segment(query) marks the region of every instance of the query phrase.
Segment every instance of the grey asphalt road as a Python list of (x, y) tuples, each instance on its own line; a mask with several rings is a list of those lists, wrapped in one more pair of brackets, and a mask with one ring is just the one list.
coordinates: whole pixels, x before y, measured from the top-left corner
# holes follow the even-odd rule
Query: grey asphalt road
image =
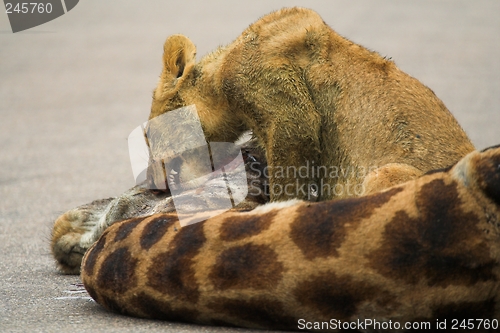
[(280, 1), (276, 0), (228, 1), (100, 1), (82, 0), (72, 11), (55, 20), (24, 32), (12, 34), (6, 13), (0, 11), (0, 332), (207, 332), (253, 332), (246, 330), (206, 327), (127, 318), (106, 312), (77, 287), (79, 276), (64, 276), (57, 272), (49, 251), (49, 241), (52, 223), (64, 211), (94, 199), (115, 196), (133, 185), (126, 138), (131, 130), (147, 119), (152, 93), (161, 69), (162, 44), (168, 35), (180, 32), (190, 37), (198, 47), (198, 54), (202, 56), (219, 45), (231, 42), (246, 27), (262, 15), (285, 6), (298, 5), (315, 9), (336, 31), (352, 40), (393, 59), (399, 67), (431, 87), (454, 114), (479, 149), (500, 143), (500, 2), (496, 0), (437, 1), (433, 0), (405, 1), (363, 0), (355, 1)]

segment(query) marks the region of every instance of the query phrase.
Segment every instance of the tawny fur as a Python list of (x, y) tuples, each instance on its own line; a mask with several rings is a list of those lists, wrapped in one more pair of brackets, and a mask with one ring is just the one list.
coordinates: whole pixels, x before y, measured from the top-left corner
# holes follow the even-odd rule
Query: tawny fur
[[(180, 35), (169, 36), (164, 45), (163, 68), (158, 85), (153, 95), (150, 119), (180, 107), (195, 104), (208, 141), (235, 141), (244, 130), (252, 130), (264, 149), (270, 169), (270, 189), (272, 201), (294, 198), (307, 199), (311, 186), (319, 189), (320, 200), (347, 197), (354, 194), (347, 188), (365, 183), (374, 191), (383, 189), (431, 170), (448, 166), (475, 149), (469, 139), (448, 110), (432, 91), (417, 80), (404, 73), (392, 62), (338, 35), (313, 11), (300, 8), (291, 8), (277, 11), (263, 17), (250, 26), (232, 43), (206, 56), (197, 63), (195, 58), (196, 48), (187, 37)], [(399, 177), (379, 179), (365, 178), (369, 170), (380, 167), (399, 173)], [(322, 171), (318, 177), (313, 171), (312, 165), (354, 171), (345, 176), (336, 177)], [(281, 174), (281, 168), (309, 168), (305, 177), (290, 173)]]
[(430, 322), (435, 330), (436, 320), (448, 319), (448, 329), (452, 319), (500, 319), (500, 146), (480, 152), (472, 152), (451, 168), (430, 173), (420, 178), (369, 196), (317, 203), (297, 201), (270, 204), (245, 213), (228, 212), (198, 224), (180, 228), (175, 214), (161, 214), (129, 220), (111, 225), (83, 258), (81, 278), (88, 292), (99, 303), (110, 310), (134, 316), (208, 324), (273, 329), (299, 330), (300, 320), (307, 322), (354, 321), (367, 319), (395, 323)]
[[(418, 81), (401, 72), (393, 63), (343, 38), (327, 27), (317, 14), (309, 10), (294, 8), (272, 13), (253, 24), (233, 43), (212, 53), (195, 64), (195, 47), (185, 36), (170, 36), (165, 44), (164, 68), (153, 98), (150, 120), (167, 111), (186, 105), (195, 104), (209, 141), (233, 141), (245, 129), (252, 128), (270, 161), (271, 186), (267, 186), (267, 180), (257, 179), (254, 183), (258, 188), (266, 186), (274, 200), (290, 198), (321, 199), (367, 194), (416, 178), (428, 170), (448, 166), (472, 150), (473, 146), (453, 117), (435, 95)], [(163, 194), (146, 190), (157, 185), (155, 179), (165, 180), (167, 162), (152, 163), (148, 169), (149, 183), (129, 190), (104, 204), (100, 201), (76, 208), (57, 219), (54, 226), (51, 246), (53, 254), (63, 272), (77, 274), (82, 255), (107, 226), (122, 219), (173, 210), (170, 199)], [(151, 156), (160, 155), (167, 142), (160, 122), (151, 121), (148, 127), (148, 138), (157, 141)], [(197, 160), (186, 154), (179, 171), (179, 179), (183, 179), (186, 169), (190, 179), (196, 178)], [(189, 132), (179, 127), (174, 134), (176, 142), (189, 144)], [(280, 165), (301, 172), (297, 180), (292, 173), (278, 174)], [(320, 177), (310, 169), (303, 173), (304, 164), (327, 171)], [(277, 188), (286, 189), (290, 195), (276, 196)], [(316, 184), (317, 192), (312, 193), (309, 183)], [(248, 204), (254, 208), (255, 201)]]

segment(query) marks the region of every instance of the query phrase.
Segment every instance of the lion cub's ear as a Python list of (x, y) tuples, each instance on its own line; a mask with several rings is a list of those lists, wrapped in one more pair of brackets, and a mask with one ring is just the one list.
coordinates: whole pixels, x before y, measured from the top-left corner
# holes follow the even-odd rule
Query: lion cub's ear
[(182, 35), (173, 35), (168, 37), (164, 45), (163, 64), (163, 70), (162, 77), (163, 85), (166, 89), (170, 83), (171, 89), (175, 86), (180, 78), (190, 70), (195, 64), (196, 48), (190, 39)]

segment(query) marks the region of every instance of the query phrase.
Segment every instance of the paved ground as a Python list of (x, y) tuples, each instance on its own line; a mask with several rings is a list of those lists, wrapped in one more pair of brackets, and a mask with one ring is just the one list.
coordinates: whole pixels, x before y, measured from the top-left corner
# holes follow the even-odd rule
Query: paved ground
[(497, 0), (455, 1), (271, 1), (267, 0), (239, 1), (167, 1), (98, 1), (82, 0), (71, 12), (49, 23), (21, 33), (11, 34), (6, 14), (0, 12), (0, 332), (106, 331), (111, 332), (240, 332), (235, 329), (212, 328), (133, 319), (106, 313), (83, 293), (71, 292), (79, 277), (58, 275), (51, 258), (48, 245), (52, 223), (57, 216), (66, 210), (94, 199), (117, 195), (134, 184), (127, 154), (127, 137), (130, 131), (148, 117), (151, 95), (161, 68), (160, 60), (164, 38), (173, 33), (185, 33), (198, 45), (198, 54), (203, 55), (220, 44), (229, 43), (249, 24), (267, 12), (294, 4), (314, 8), (340, 34), (394, 59), (401, 68), (430, 86), (456, 116), (478, 148), (500, 143), (500, 19), (500, 4)]

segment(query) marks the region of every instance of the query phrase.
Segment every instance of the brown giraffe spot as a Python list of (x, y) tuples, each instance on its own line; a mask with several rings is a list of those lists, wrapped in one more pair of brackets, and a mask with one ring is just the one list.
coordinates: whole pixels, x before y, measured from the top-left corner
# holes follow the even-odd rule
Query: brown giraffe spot
[(500, 153), (499, 155), (495, 155), (489, 158), (483, 158), (478, 161), (476, 165), (476, 170), (478, 177), (478, 182), (482, 189), (483, 187), (485, 194), (500, 206)]
[(85, 262), (84, 260), (83, 266), (84, 264), (83, 269), (86, 275), (88, 276), (92, 276), (94, 272), (94, 269), (97, 259), (100, 255), (106, 244), (106, 239), (108, 235), (109, 231), (105, 231), (98, 240), (96, 244), (87, 252)]
[(156, 299), (142, 292), (139, 294), (132, 297), (130, 301), (130, 305), (135, 308), (141, 310), (139, 311), (147, 314), (148, 318), (164, 320), (168, 321), (172, 321), (193, 322), (199, 314), (199, 311), (185, 308), (177, 308), (174, 310), (168, 302), (164, 302)]
[(118, 242), (128, 237), (129, 235), (140, 222), (144, 220), (144, 218), (135, 218), (128, 220), (121, 223), (117, 230), (115, 235), (114, 242)]
[(299, 283), (293, 293), (298, 301), (302, 304), (311, 308), (319, 312), (326, 318), (334, 318), (340, 320), (346, 320), (357, 313), (359, 305), (365, 302), (369, 302), (375, 300), (381, 307), (394, 306), (395, 297), (386, 291), (381, 291), (380, 287), (372, 285), (362, 281), (355, 281), (351, 276), (345, 275), (338, 276), (333, 272), (326, 272), (308, 279)]
[(313, 205), (305, 206), (298, 208), (298, 216), (291, 226), (291, 238), (301, 250), (305, 257), (309, 260), (319, 257), (338, 256), (337, 250), (342, 244), (348, 232), (357, 228), (362, 219), (372, 216), (375, 209), (380, 207), (389, 201), (391, 197), (400, 192), (403, 188), (395, 188), (385, 192), (365, 197), (355, 198), (320, 203)]
[(268, 245), (262, 245), (246, 244), (241, 246), (237, 246), (227, 249), (218, 256), (209, 277), (215, 288), (219, 290), (234, 289), (244, 289), (248, 288), (259, 289), (264, 289), (273, 288), (280, 282), (284, 270), (283, 266), (277, 259), (277, 254)]
[(450, 284), (465, 285), (471, 285), (479, 281), (496, 280), (492, 270), (495, 266), (495, 262), (489, 257), (489, 248), (482, 239), (482, 234), (477, 225), (479, 219), (475, 214), (462, 211), (460, 207), (461, 203), (457, 189), (457, 183), (446, 185), (442, 179), (435, 179), (422, 187), (416, 198), (416, 204), (421, 216), (411, 219), (406, 212), (402, 211), (397, 212), (392, 220), (386, 225), (380, 247), (367, 257), (371, 262), (371, 266), (386, 277), (399, 279), (414, 285), (425, 278), (430, 286), (440, 286), (445, 287)]
[(162, 215), (162, 216), (152, 219), (144, 228), (140, 238), (140, 245), (144, 250), (148, 250), (161, 239), (171, 225), (177, 221), (177, 219), (167, 215)]
[(161, 293), (170, 295), (176, 297), (180, 300), (196, 303), (199, 297), (198, 284), (194, 275), (195, 271), (192, 267), (194, 257), (198, 254), (200, 249), (206, 240), (203, 229), (203, 223), (198, 223), (181, 228), (172, 241), (167, 252), (161, 253), (152, 259), (152, 264), (148, 271), (148, 285)]
[(262, 215), (238, 216), (233, 216), (225, 219), (221, 227), (220, 232), (220, 236), (222, 240), (227, 241), (234, 241), (239, 240), (256, 235), (269, 228), (273, 219), (277, 212), (271, 212)]
[(123, 293), (136, 286), (137, 282), (137, 278), (135, 274), (135, 271), (137, 263), (137, 259), (133, 258), (127, 248), (119, 248), (107, 256), (103, 262), (98, 272), (98, 276), (96, 280), (98, 288), (117, 293)]
[(495, 309), (496, 301), (493, 297), (483, 301), (471, 302), (462, 302), (446, 304), (434, 307), (432, 310), (432, 317), (442, 321), (446, 319), (451, 325), (451, 320), (456, 319), (460, 321), (471, 319), (491, 319), (495, 318)]
[(126, 314), (125, 310), (112, 298), (108, 297), (104, 295), (101, 295), (101, 300), (100, 304), (109, 310), (116, 313), (122, 313)]
[(267, 299), (263, 297), (255, 298), (248, 300), (232, 299), (221, 297), (213, 300), (208, 306), (210, 308), (219, 313), (242, 320), (249, 322), (253, 325), (257, 325), (268, 329), (297, 330), (297, 322), (298, 318), (285, 314), (283, 304), (277, 301)]

